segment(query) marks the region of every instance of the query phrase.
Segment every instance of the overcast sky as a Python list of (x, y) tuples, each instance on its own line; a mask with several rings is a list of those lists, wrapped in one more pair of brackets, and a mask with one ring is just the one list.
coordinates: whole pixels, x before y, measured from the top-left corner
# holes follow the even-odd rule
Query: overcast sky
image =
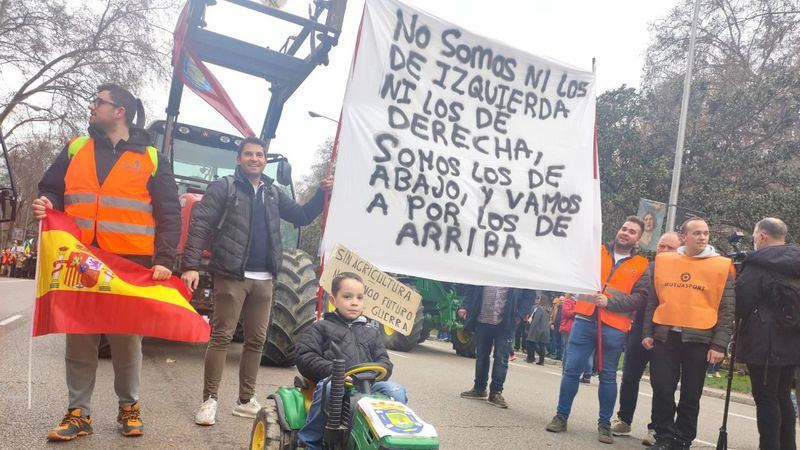
[[(472, 0), (403, 0), (408, 3), (470, 31), (500, 41), (529, 53), (545, 56), (582, 68), (590, 69), (593, 56), (597, 61), (598, 94), (624, 84), (638, 88), (649, 37), (648, 26), (678, 4), (678, 0), (620, 0), (599, 2), (595, 0), (550, 1), (542, 0), (497, 0), (492, 2)], [(339, 45), (330, 52), (330, 65), (317, 67), (287, 102), (270, 151), (285, 154), (292, 163), (295, 180), (299, 180), (314, 162), (317, 147), (336, 133), (336, 124), (327, 120), (308, 117), (309, 109), (338, 120), (364, 0), (349, 0)], [(286, 37), (297, 32), (297, 28), (272, 19), (257, 20), (258, 14), (225, 2), (208, 8), (206, 18), (212, 30), (276, 49), (282, 45)], [(222, 83), (254, 131), (260, 132), (269, 99), (268, 82), (211, 65), (212, 70)], [(225, 120), (186, 88), (179, 121), (237, 134)], [(289, 0), (284, 10), (304, 16), (309, 2), (305, 0)], [(155, 109), (149, 114), (150, 119), (162, 118), (166, 100), (166, 96), (151, 103)]]

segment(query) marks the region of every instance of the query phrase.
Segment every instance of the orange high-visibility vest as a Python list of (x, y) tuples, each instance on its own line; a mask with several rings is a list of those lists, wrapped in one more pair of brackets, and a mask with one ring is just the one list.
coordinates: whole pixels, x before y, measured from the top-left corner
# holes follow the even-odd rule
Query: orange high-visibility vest
[[(601, 281), (603, 285), (603, 294), (609, 297), (630, 294), (634, 285), (645, 272), (649, 261), (641, 255), (635, 255), (627, 259), (615, 267), (613, 254), (608, 251), (605, 245), (601, 245)], [(632, 322), (631, 313), (617, 313), (604, 309), (600, 315), (601, 322), (627, 333), (630, 329)], [(576, 300), (575, 313), (587, 316), (593, 316), (596, 307), (594, 303), (580, 300)]]
[(101, 186), (98, 181), (95, 159), (94, 140), (87, 136), (73, 138), (68, 147), (69, 165), (66, 173), (64, 198), (65, 212), (73, 218), (81, 230), (81, 241), (88, 246), (96, 239), (100, 248), (113, 253), (127, 255), (153, 255), (155, 244), (155, 222), (152, 212), (151, 197), (147, 187), (149, 181), (156, 173), (158, 161), (155, 147), (147, 147), (146, 152), (125, 151), (118, 159)]
[(705, 258), (695, 258), (675, 253), (661, 253), (656, 258), (654, 281), (659, 304), (654, 313), (653, 322), (662, 325), (703, 329), (710, 329), (716, 325), (718, 318), (718, 312), (727, 278), (733, 274), (733, 266), (730, 259), (720, 256)]

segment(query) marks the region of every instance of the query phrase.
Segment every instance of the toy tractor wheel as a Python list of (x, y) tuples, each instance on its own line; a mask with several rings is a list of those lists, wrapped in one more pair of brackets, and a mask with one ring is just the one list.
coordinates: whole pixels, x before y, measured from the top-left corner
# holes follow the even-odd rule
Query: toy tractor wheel
[(254, 421), (251, 433), (250, 450), (283, 450), (291, 445), (291, 433), (282, 430), (279, 421), (277, 407), (274, 400), (269, 400), (259, 411)]
[(419, 342), (422, 334), (424, 321), (424, 316), (423, 312), (424, 308), (422, 303), (420, 303), (412, 330), (409, 336), (405, 336), (398, 332), (384, 325), (381, 326), (384, 343), (387, 349), (406, 352), (411, 351)]
[(457, 355), (470, 358), (476, 358), (476, 351), (474, 339), (474, 335), (473, 334), (462, 329), (453, 329), (451, 331), (453, 347)]
[(314, 321), (316, 316), (317, 294), (318, 281), (312, 260), (306, 253), (298, 249), (285, 249), (283, 253), (283, 263), (274, 287), (271, 317), (267, 340), (262, 351), (261, 365), (287, 367), (294, 364), (295, 349), (294, 344), (296, 340)]

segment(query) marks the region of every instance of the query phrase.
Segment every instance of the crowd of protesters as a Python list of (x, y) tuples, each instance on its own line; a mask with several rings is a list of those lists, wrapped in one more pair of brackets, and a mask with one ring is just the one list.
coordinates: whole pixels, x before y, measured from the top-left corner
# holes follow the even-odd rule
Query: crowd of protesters
[(37, 256), (36, 252), (28, 248), (22, 246), (19, 242), (15, 240), (10, 247), (4, 248), (0, 254), (0, 277), (21, 278), (33, 279), (35, 275)]

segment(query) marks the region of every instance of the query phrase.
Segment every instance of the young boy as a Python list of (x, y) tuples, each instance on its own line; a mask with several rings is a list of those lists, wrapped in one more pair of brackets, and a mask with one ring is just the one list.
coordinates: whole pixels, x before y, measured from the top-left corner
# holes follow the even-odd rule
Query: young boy
[[(308, 450), (316, 450), (321, 448), (327, 414), (322, 407), (322, 388), (329, 380), (336, 355), (330, 344), (335, 342), (343, 354), (348, 368), (361, 363), (375, 362), (386, 366), (391, 376), (392, 364), (385, 349), (379, 329), (367, 323), (367, 319), (362, 315), (365, 289), (362, 279), (356, 274), (346, 272), (338, 275), (332, 280), (331, 299), (337, 311), (324, 314), (324, 320), (314, 323), (305, 334), (301, 336), (296, 346), (296, 365), (301, 374), (317, 384), (306, 423), (298, 435), (298, 441)], [(374, 383), (372, 389), (374, 393), (385, 395), (403, 403), (407, 402), (405, 389), (400, 384), (384, 381)]]

